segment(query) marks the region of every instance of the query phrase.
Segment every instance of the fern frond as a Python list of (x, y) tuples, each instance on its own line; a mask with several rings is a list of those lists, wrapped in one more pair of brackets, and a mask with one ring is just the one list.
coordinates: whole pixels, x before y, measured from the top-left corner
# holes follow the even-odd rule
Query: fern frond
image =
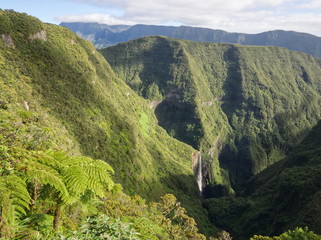
[(80, 156), (72, 156), (67, 158), (66, 158), (61, 161), (65, 166), (73, 166), (75, 165), (83, 167), (88, 165), (92, 163), (93, 159), (89, 158), (90, 157)]
[(15, 210), (14, 206), (12, 202), (12, 200), (9, 196), (5, 198), (4, 198), (2, 203), (3, 205), (1, 211), (1, 216), (5, 223), (5, 225), (14, 225), (15, 221)]
[(16, 218), (20, 218), (18, 217), (23, 216), (27, 214), (26, 209), (27, 208), (21, 207), (23, 206), (18, 204), (23, 202), (21, 201), (12, 201), (13, 206), (14, 204), (14, 209)]
[(97, 181), (110, 191), (113, 188), (114, 184), (110, 174), (114, 172), (110, 165), (100, 160), (94, 160), (91, 165), (84, 169), (90, 178), (93, 178), (93, 180)]
[(52, 167), (52, 168), (59, 169), (61, 166), (60, 162), (56, 160), (56, 158), (49, 154), (39, 151), (34, 151), (30, 153), (28, 160), (31, 160), (36, 161), (44, 165)]
[(8, 189), (3, 185), (3, 181), (0, 180), (1, 185), (0, 188), (0, 207), (2, 219), (4, 219), (4, 221), (7, 221), (6, 215), (7, 217), (8, 213), (11, 209), (11, 203), (10, 197), (11, 193), (9, 189)]
[(29, 204), (31, 199), (29, 193), (27, 189), (26, 183), (19, 177), (15, 175), (8, 175), (10, 176), (6, 176), (6, 184), (8, 189), (10, 189), (11, 194), (13, 201), (15, 205), (18, 205), (26, 209), (29, 209)]
[(70, 167), (64, 171), (63, 176), (64, 181), (68, 190), (71, 194), (72, 195), (80, 196), (81, 195), (86, 191), (87, 187), (88, 178), (81, 167), (77, 166), (73, 166), (71, 167)]
[[(95, 160), (88, 157), (81, 156), (77, 157), (73, 156), (62, 160), (63, 165), (66, 167), (65, 170), (66, 172), (65, 177), (67, 185), (70, 187), (71, 191), (82, 193), (87, 189), (91, 191), (95, 194), (101, 197), (105, 195), (106, 190), (110, 191), (113, 187), (114, 183), (111, 177), (114, 171), (110, 165), (105, 162), (101, 160)], [(78, 182), (82, 180), (82, 183)]]
[(105, 195), (106, 191), (103, 186), (100, 182), (96, 181), (96, 179), (92, 178), (90, 178), (88, 182), (88, 190), (92, 191), (94, 194), (100, 196), (98, 197), (103, 197)]
[(63, 179), (61, 175), (56, 170), (49, 166), (44, 165), (35, 161), (25, 160), (19, 164), (19, 168), (24, 169), (26, 169), (26, 176), (29, 182), (34, 182), (32, 181), (36, 180), (40, 183), (45, 184), (47, 184), (53, 187), (59, 192), (59, 196), (65, 201), (68, 201), (69, 195), (68, 191), (63, 181)]
[(93, 162), (96, 167), (101, 169), (103, 171), (109, 172), (109, 174), (114, 174), (114, 171), (112, 167), (107, 163), (101, 160), (97, 159), (98, 160), (92, 160), (95, 162)]
[(29, 209), (30, 197), (26, 187), (26, 183), (19, 177), (13, 174), (12, 175), (2, 176), (0, 179), (0, 202), (1, 216), (3, 220), (7, 226), (14, 225), (16, 219), (26, 214), (26, 209)]
[(66, 159), (68, 159), (67, 154), (61, 151), (46, 150), (45, 155), (51, 157), (52, 160), (53, 158), (53, 160), (57, 165), (61, 166), (61, 163)]

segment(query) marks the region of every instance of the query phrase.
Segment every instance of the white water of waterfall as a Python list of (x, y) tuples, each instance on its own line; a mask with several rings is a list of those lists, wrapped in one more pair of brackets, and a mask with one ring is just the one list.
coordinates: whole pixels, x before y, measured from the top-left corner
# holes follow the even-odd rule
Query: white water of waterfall
[(197, 183), (200, 191), (202, 194), (202, 176), (203, 178), (202, 173), (202, 163), (201, 154), (199, 151), (198, 158), (198, 169), (197, 176), (196, 180), (197, 178)]

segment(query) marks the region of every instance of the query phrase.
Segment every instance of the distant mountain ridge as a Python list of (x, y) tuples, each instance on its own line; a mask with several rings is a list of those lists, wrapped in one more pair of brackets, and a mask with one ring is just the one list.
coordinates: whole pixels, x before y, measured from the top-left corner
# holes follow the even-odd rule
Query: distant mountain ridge
[(145, 36), (160, 35), (168, 37), (203, 42), (214, 42), (233, 43), (245, 45), (277, 46), (286, 48), (290, 50), (298, 51), (310, 54), (315, 57), (321, 58), (321, 38), (310, 34), (291, 31), (275, 30), (256, 34), (232, 33), (221, 30), (205, 28), (182, 26), (177, 27), (173, 26), (137, 25), (132, 26), (124, 25), (110, 25), (95, 23), (86, 23), (76, 22), (72, 23), (62, 22), (60, 25), (68, 28), (83, 38), (92, 42), (98, 48), (102, 48)]

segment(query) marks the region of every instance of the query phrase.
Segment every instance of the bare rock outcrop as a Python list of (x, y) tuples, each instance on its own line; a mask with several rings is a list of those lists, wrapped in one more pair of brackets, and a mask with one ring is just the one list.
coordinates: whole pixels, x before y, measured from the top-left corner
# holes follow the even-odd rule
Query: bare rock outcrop
[(15, 48), (14, 42), (13, 41), (10, 35), (8, 34), (2, 34), (1, 36), (3, 41), (4, 41), (5, 46), (11, 48)]
[(30, 40), (34, 40), (38, 39), (40, 40), (47, 41), (47, 38), (45, 30), (41, 30), (43, 31), (38, 32), (33, 35), (30, 35), (29, 38)]
[(160, 103), (162, 103), (163, 100), (155, 100), (151, 102), (149, 106), (150, 109), (157, 107)]
[(24, 101), (23, 104), (24, 108), (28, 111), (29, 111), (29, 107), (28, 102)]
[(202, 106), (210, 106), (214, 103), (211, 101), (205, 101), (207, 102), (202, 102)]

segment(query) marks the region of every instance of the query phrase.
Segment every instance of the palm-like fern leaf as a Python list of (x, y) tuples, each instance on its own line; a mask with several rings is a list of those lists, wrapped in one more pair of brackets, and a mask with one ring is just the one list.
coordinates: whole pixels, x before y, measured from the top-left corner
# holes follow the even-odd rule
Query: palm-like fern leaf
[(80, 156), (82, 157), (70, 157), (62, 159), (62, 164), (66, 167), (65, 172), (66, 170), (65, 177), (67, 186), (74, 192), (84, 193), (86, 189), (91, 191), (102, 198), (107, 190), (111, 190), (114, 184), (113, 180), (111, 178), (111, 174), (115, 173), (110, 165), (101, 160), (95, 160), (88, 157)]
[(60, 196), (64, 201), (68, 201), (69, 195), (68, 191), (63, 181), (63, 179), (59, 172), (57, 171), (53, 168), (49, 166), (47, 166), (36, 161), (33, 161), (29, 159), (25, 159), (17, 165), (18, 170), (19, 169), (25, 169), (26, 177), (28, 181), (32, 182), (35, 180), (43, 184), (48, 184), (58, 191)]
[[(93, 163), (93, 164), (88, 166), (83, 170), (87, 173), (88, 177), (89, 175), (90, 189), (95, 189), (95, 185), (97, 188), (96, 190), (99, 191), (99, 189), (107, 190), (111, 190), (114, 184), (112, 180), (109, 172), (104, 168), (100, 166), (102, 164), (95, 164), (100, 161), (98, 159), (97, 162)], [(99, 195), (98, 192), (97, 195)], [(99, 184), (99, 188), (98, 186)]]
[(31, 199), (26, 187), (26, 181), (33, 184), (36, 182), (42, 185), (50, 185), (53, 192), (58, 194), (58, 198), (55, 199), (56, 205), (54, 220), (54, 226), (56, 229), (59, 224), (60, 212), (64, 205), (73, 203), (81, 199), (81, 197), (89, 191), (98, 196), (103, 197), (105, 193), (113, 188), (114, 183), (111, 177), (114, 171), (110, 165), (100, 160), (94, 160), (88, 157), (70, 157), (65, 153), (57, 151), (48, 151), (44, 152), (38, 151), (31, 151), (15, 148), (10, 151), (13, 160), (14, 170), (19, 176), (13, 174), (0, 177), (0, 200), (1, 214), (2, 218), (9, 222), (13, 222), (16, 214), (19, 216), (26, 213), (25, 210), (28, 209)]
[(14, 205), (15, 205), (20, 209), (23, 214), (25, 214), (25, 211), (21, 209), (28, 209), (29, 207), (30, 200), (30, 196), (27, 190), (26, 183), (19, 177), (15, 175), (10, 175), (5, 177), (6, 181), (7, 188), (10, 189)]
[[(75, 200), (79, 199), (79, 198), (87, 189), (88, 176), (86, 175), (81, 167), (77, 166), (71, 166), (63, 172), (63, 178), (67, 188), (71, 196), (75, 198)], [(72, 199), (69, 200), (72, 201)]]
[(30, 198), (25, 182), (19, 177), (13, 174), (12, 175), (2, 176), (0, 178), (0, 207), (1, 211), (2, 227), (14, 225), (16, 219), (22, 215), (26, 214), (26, 209), (29, 209)]

